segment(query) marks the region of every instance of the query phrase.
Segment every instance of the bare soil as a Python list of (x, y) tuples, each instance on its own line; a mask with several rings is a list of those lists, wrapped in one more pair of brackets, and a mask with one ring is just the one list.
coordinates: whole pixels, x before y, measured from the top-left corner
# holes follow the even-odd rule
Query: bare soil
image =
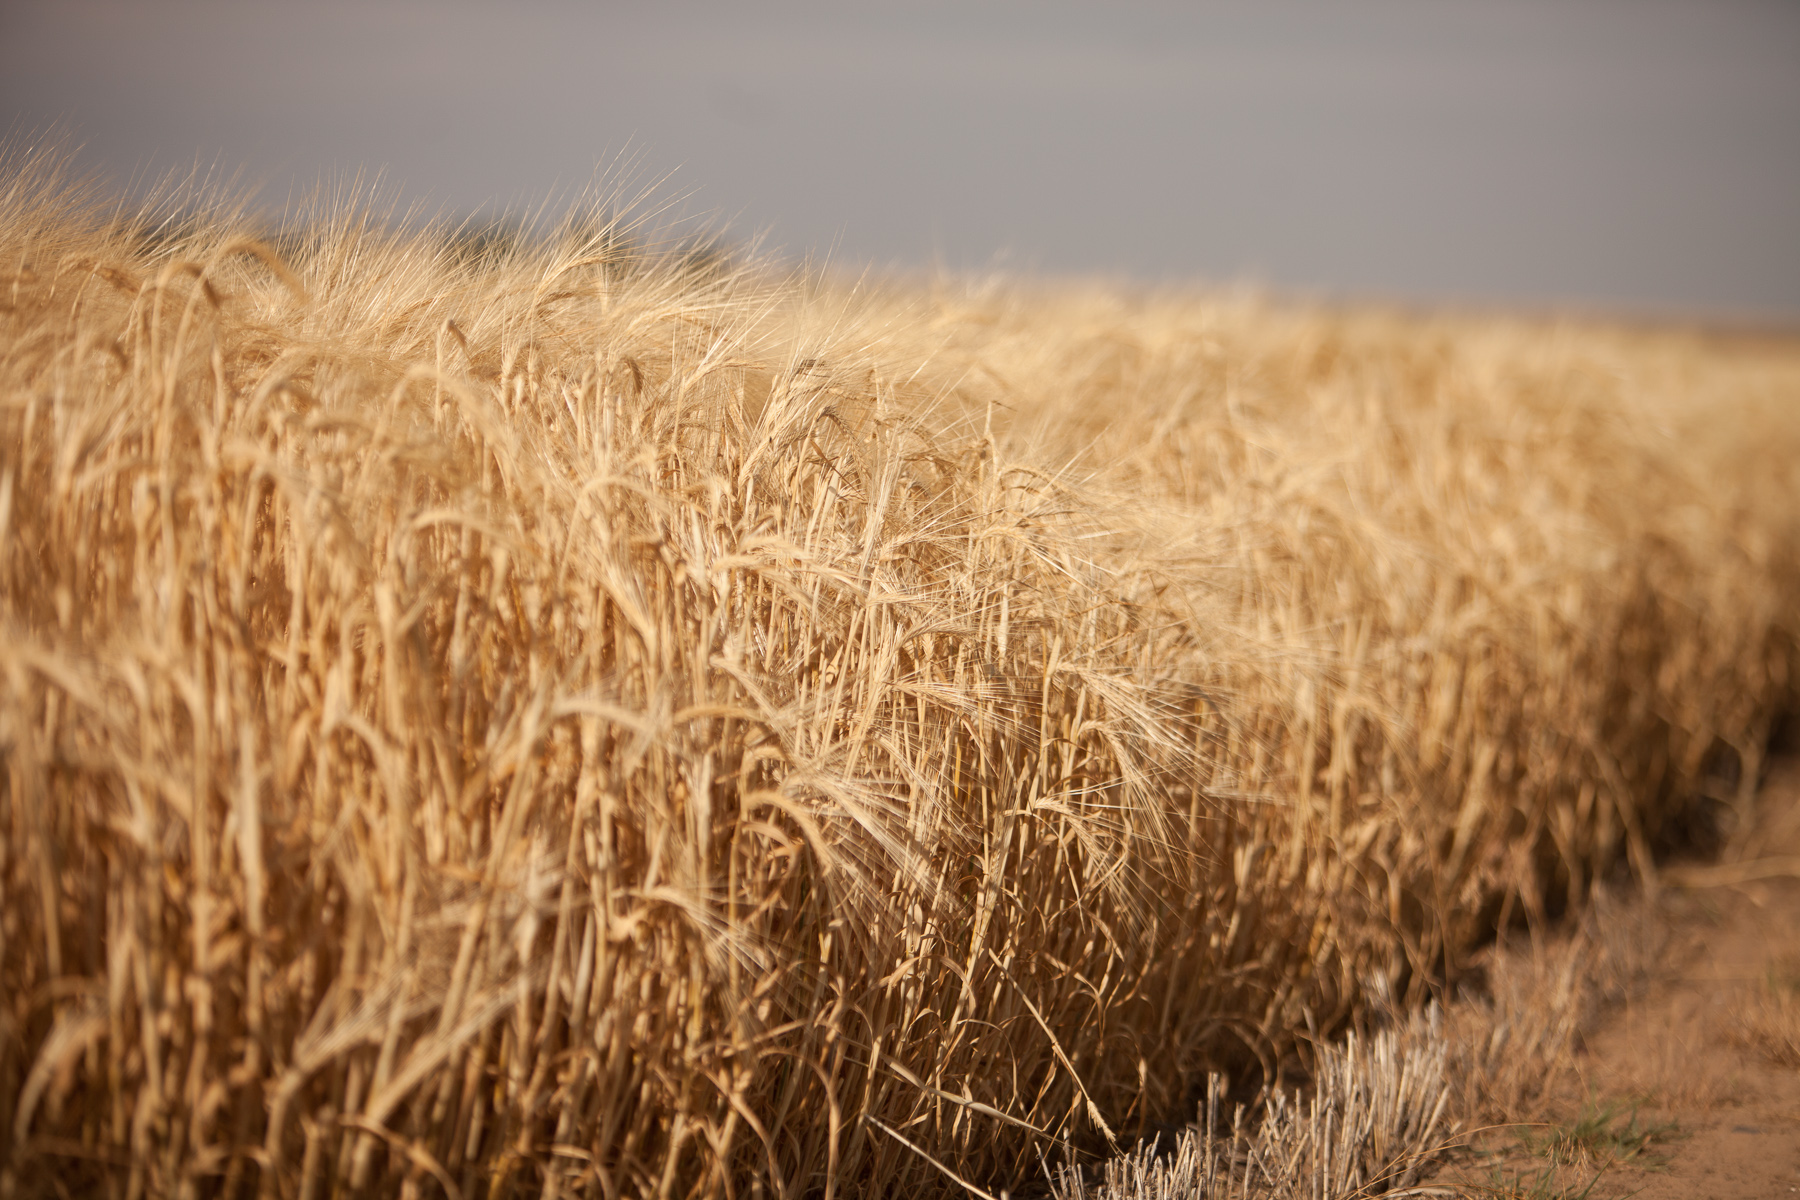
[(1759, 795), (1753, 834), (1719, 865), (1669, 867), (1656, 896), (1641, 901), (1660, 933), (1661, 948), (1639, 986), (1598, 1016), (1577, 1046), (1576, 1084), (1559, 1096), (1543, 1127), (1496, 1131), (1477, 1142), (1478, 1157), (1447, 1173), (1471, 1195), (1601, 1200), (1632, 1195), (1641, 1200), (1733, 1200), (1800, 1195), (1800, 757), (1778, 760)]

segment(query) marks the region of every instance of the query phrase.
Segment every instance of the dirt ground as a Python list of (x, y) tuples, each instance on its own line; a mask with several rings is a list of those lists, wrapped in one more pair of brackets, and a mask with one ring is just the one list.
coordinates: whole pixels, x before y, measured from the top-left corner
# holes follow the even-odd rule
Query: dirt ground
[(1475, 1196), (1568, 1200), (1634, 1196), (1641, 1200), (1733, 1200), (1800, 1195), (1800, 756), (1777, 761), (1759, 795), (1754, 833), (1720, 864), (1667, 868), (1655, 899), (1642, 899), (1661, 946), (1640, 984), (1600, 1013), (1576, 1047), (1576, 1085), (1565, 1092), (1544, 1127), (1498, 1132), (1484, 1139), (1484, 1153), (1460, 1166), (1457, 1193)]

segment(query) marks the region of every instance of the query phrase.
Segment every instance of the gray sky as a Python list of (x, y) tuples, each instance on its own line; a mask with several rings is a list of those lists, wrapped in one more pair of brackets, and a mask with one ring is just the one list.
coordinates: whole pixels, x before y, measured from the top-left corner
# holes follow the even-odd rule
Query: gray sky
[(395, 191), (458, 212), (574, 191), (629, 151), (640, 182), (673, 174), (663, 188), (792, 254), (830, 252), (835, 261), (1258, 282), (1353, 295), (1637, 308), (1800, 322), (1800, 3), (1784, 0), (1351, 0), (1222, 4), (915, 3), (605, 4), (207, 0), (8, 0), (0, 5), (0, 125), (31, 131), (60, 119), (83, 147), (79, 161), (123, 180), (202, 162), (244, 167), (274, 206), (323, 177), (382, 166)]

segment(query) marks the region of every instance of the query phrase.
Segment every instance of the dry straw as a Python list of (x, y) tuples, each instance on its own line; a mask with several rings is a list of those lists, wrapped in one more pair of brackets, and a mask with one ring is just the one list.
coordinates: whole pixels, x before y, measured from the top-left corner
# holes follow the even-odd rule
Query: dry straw
[(1732, 764), (1751, 783), (1770, 714), (1790, 698), (1800, 366), (1792, 352), (1574, 327), (1279, 310), (1252, 300), (953, 284), (856, 288), (636, 249), (605, 221), (498, 248), (328, 210), (272, 244), (221, 210), (179, 223), (102, 222), (48, 161), (14, 158), (0, 195), (0, 1191), (126, 1195), (859, 1196), (1041, 1180), (1040, 1156), (1109, 1153), (1189, 1116), (1209, 1071), (1271, 1084), (1359, 1010), (1369, 979), (1414, 1002), (1456, 974), (1494, 923), (1560, 907), (1625, 858), (1644, 874), (1702, 780)]
[(1413, 1194), (1421, 1172), (1448, 1146), (1447, 1110), (1454, 1092), (1447, 1077), (1450, 1050), (1433, 1009), (1428, 1016), (1364, 1041), (1352, 1034), (1344, 1045), (1322, 1048), (1309, 1097), (1278, 1088), (1267, 1089), (1256, 1102), (1262, 1120), (1250, 1131), (1244, 1104), (1232, 1105), (1228, 1121), (1225, 1086), (1218, 1076), (1208, 1076), (1206, 1096), (1195, 1128), (1180, 1132), (1166, 1149), (1157, 1140), (1104, 1162), (1093, 1186), (1077, 1164), (1061, 1164), (1049, 1170), (1052, 1200), (1250, 1200), (1254, 1197), (1279, 1197), (1283, 1200), (1346, 1200), (1385, 1193)]

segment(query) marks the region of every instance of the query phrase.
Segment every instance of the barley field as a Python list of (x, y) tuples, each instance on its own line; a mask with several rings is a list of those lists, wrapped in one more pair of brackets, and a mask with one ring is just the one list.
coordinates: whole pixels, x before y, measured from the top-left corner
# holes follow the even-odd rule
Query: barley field
[[(1497, 927), (1552, 918), (1624, 872), (1652, 883), (1659, 857), (1709, 821), (1727, 837), (1750, 803), (1769, 723), (1794, 700), (1800, 547), (1800, 345), (1580, 322), (1281, 304), (1252, 295), (1000, 279), (842, 279), (778, 263), (656, 248), (602, 215), (538, 238), (489, 240), (326, 203), (274, 234), (219, 199), (133, 208), (70, 179), (55, 158), (14, 153), (0, 175), (0, 1186), (6, 1196), (872, 1197), (1014, 1190), (1281, 1086), (1347, 1071), (1374, 1042), (1334, 1046), (1377, 1002), (1418, 1022)], [(1291, 1126), (1300, 1110), (1264, 1101), (1239, 1121)], [(1188, 1164), (1213, 1180), (1211, 1141)]]

